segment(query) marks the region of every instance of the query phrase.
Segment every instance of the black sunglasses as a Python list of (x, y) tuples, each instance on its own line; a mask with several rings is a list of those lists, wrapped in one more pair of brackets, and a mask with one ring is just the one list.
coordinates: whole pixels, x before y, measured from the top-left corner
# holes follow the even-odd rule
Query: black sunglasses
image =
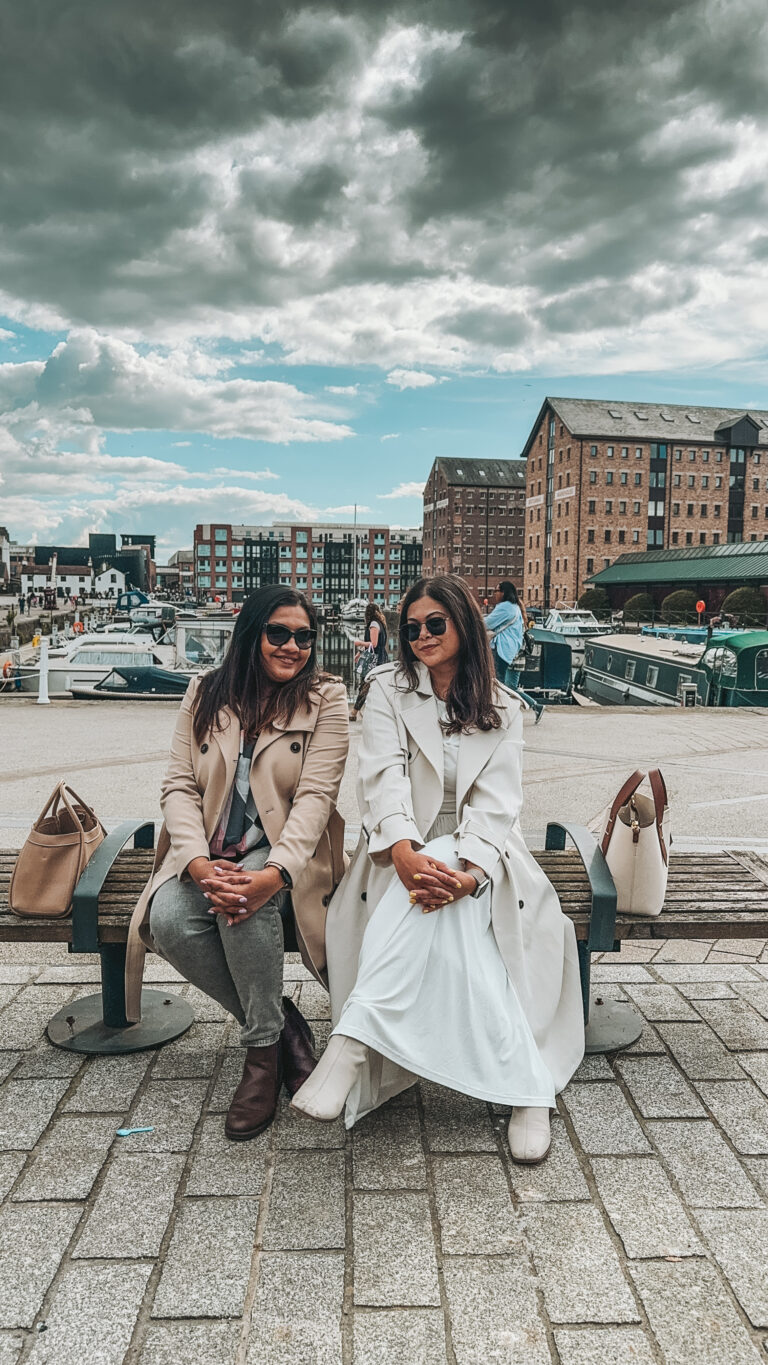
[[(423, 624), (429, 636), (440, 636), (446, 632), (447, 624), (447, 617), (435, 614), (427, 617)], [(408, 622), (401, 628), (401, 632), (411, 644), (419, 639), (423, 623), (413, 622)]]
[(317, 631), (310, 628), (303, 628), (293, 631), (284, 625), (268, 623), (264, 628), (264, 632), (270, 644), (276, 646), (283, 646), (293, 639), (298, 649), (303, 651), (310, 650), (317, 637)]

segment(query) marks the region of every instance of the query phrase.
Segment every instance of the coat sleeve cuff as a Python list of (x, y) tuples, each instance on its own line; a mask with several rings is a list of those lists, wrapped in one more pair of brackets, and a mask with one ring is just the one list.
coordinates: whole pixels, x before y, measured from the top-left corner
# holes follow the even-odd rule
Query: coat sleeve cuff
[(188, 877), (187, 867), (195, 858), (204, 858), (209, 861), (211, 857), (209, 846), (204, 842), (197, 843), (192, 841), (181, 846), (174, 845), (171, 840), (173, 854), (177, 869), (178, 880)]
[(487, 876), (491, 875), (500, 857), (499, 851), (489, 842), (475, 834), (470, 833), (458, 834), (458, 854), (459, 858), (480, 867)]
[(376, 824), (369, 837), (368, 850), (374, 861), (380, 861), (376, 855), (387, 854), (394, 844), (402, 840), (409, 840), (422, 847), (424, 842), (414, 821), (404, 814), (394, 814), (385, 817)]

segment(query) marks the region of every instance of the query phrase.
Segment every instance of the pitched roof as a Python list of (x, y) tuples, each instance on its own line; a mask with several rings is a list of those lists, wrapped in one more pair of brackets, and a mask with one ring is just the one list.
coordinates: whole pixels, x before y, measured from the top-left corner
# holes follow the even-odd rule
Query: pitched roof
[(527, 453), (546, 407), (550, 406), (573, 436), (607, 438), (611, 437), (649, 441), (706, 442), (717, 443), (719, 429), (733, 425), (746, 416), (751, 418), (759, 427), (757, 443), (768, 447), (768, 412), (763, 410), (655, 403), (630, 402), (602, 399), (546, 397), (522, 454)]
[(491, 459), (438, 457), (436, 463), (449, 486), (523, 487), (525, 486), (526, 473), (524, 460), (495, 460)]
[(607, 568), (590, 577), (588, 581), (594, 585), (672, 583), (682, 585), (700, 582), (734, 582), (737, 586), (747, 582), (768, 584), (768, 541), (762, 541), (670, 549), (657, 549), (644, 552), (623, 554)]

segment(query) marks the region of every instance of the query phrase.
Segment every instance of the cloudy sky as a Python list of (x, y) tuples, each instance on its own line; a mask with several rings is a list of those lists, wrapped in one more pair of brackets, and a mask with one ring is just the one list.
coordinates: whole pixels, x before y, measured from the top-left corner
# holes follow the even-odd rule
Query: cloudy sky
[(768, 407), (766, 316), (768, 300), (768, 17), (764, 0), (427, 0), (419, 5), (360, 0), (278, 5), (253, 0), (28, 1), (4, 8), (0, 69), (0, 517), (15, 539), (80, 543), (89, 530), (156, 531), (161, 554), (188, 543), (197, 520), (271, 521), (275, 517), (345, 518), (357, 501), (362, 519), (418, 524), (421, 486), (436, 455), (517, 456), (545, 393)]

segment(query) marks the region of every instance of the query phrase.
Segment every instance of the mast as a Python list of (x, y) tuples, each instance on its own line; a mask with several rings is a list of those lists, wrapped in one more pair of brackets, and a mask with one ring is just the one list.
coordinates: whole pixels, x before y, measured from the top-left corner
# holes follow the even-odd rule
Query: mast
[(354, 557), (353, 564), (353, 598), (356, 599), (358, 595), (358, 548), (357, 525), (357, 505), (355, 502), (354, 507), (353, 538), (353, 553)]

